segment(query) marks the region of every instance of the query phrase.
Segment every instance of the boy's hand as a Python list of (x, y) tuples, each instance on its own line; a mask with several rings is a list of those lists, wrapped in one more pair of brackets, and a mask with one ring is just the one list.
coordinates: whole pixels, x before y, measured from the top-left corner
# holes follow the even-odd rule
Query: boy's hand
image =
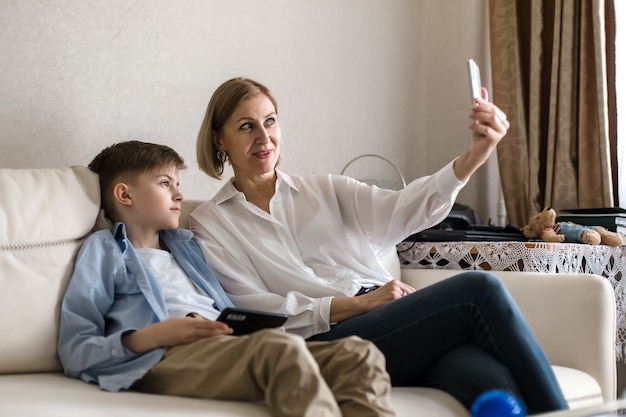
[(189, 317), (181, 318), (171, 318), (125, 335), (122, 339), (122, 344), (128, 349), (135, 353), (144, 353), (158, 348), (175, 346), (194, 342), (207, 337), (232, 334), (233, 330), (224, 323), (205, 319), (200, 316), (196, 318)]

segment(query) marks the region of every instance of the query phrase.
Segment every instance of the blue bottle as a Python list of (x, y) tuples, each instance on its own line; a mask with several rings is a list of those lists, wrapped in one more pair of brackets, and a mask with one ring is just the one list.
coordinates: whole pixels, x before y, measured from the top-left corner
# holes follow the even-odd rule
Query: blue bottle
[(491, 390), (482, 394), (475, 400), (470, 409), (470, 413), (472, 417), (526, 417), (526, 411), (520, 401), (515, 396), (508, 392), (500, 390)]

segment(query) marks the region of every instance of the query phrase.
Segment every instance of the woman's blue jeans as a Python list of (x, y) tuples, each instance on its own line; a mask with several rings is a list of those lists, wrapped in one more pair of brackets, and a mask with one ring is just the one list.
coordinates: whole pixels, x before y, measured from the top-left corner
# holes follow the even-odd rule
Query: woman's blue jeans
[(569, 408), (549, 363), (515, 302), (498, 278), (489, 273), (474, 271), (460, 274), (430, 286), (364, 314), (348, 319), (333, 326), (329, 332), (313, 336), (308, 340), (332, 340), (351, 335), (356, 335), (373, 342), (385, 355), (393, 386), (424, 386), (445, 390), (469, 408), (478, 395), (489, 389), (503, 389), (511, 392), (523, 401), (529, 413), (537, 413)]

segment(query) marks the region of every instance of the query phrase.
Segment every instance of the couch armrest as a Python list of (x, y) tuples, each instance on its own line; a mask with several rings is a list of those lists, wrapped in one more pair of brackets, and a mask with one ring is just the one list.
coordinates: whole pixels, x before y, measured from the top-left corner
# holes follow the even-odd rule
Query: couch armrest
[[(527, 272), (492, 271), (495, 275), (499, 276), (518, 304), (552, 365), (567, 367), (580, 370), (595, 378), (602, 390), (604, 401), (616, 400), (616, 371), (615, 342), (616, 308), (613, 288), (607, 279), (596, 275), (578, 274), (547, 274)], [(446, 270), (402, 269), (402, 280), (415, 288), (421, 288), (463, 271)]]

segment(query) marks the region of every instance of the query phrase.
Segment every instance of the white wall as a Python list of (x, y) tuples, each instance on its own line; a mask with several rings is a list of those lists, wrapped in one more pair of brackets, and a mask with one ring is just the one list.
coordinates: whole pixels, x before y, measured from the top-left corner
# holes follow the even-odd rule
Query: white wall
[[(281, 169), (293, 174), (339, 172), (351, 158), (364, 153), (377, 153), (393, 161), (409, 180), (431, 173), (460, 153), (467, 143), (469, 103), (465, 61), (473, 56), (483, 68), (483, 74), (488, 80), (487, 0), (182, 0), (174, 2), (167, 0), (3, 0), (0, 5), (0, 168), (85, 166), (103, 147), (119, 141), (137, 139), (168, 144), (184, 155), (189, 167), (180, 178), (187, 198), (209, 198), (221, 185), (198, 171), (195, 156), (195, 139), (212, 91), (226, 79), (244, 74), (266, 84), (277, 96), (283, 137)], [(499, 184), (494, 162), (473, 177), (458, 201), (476, 207), (485, 221), (489, 216), (495, 221)]]

